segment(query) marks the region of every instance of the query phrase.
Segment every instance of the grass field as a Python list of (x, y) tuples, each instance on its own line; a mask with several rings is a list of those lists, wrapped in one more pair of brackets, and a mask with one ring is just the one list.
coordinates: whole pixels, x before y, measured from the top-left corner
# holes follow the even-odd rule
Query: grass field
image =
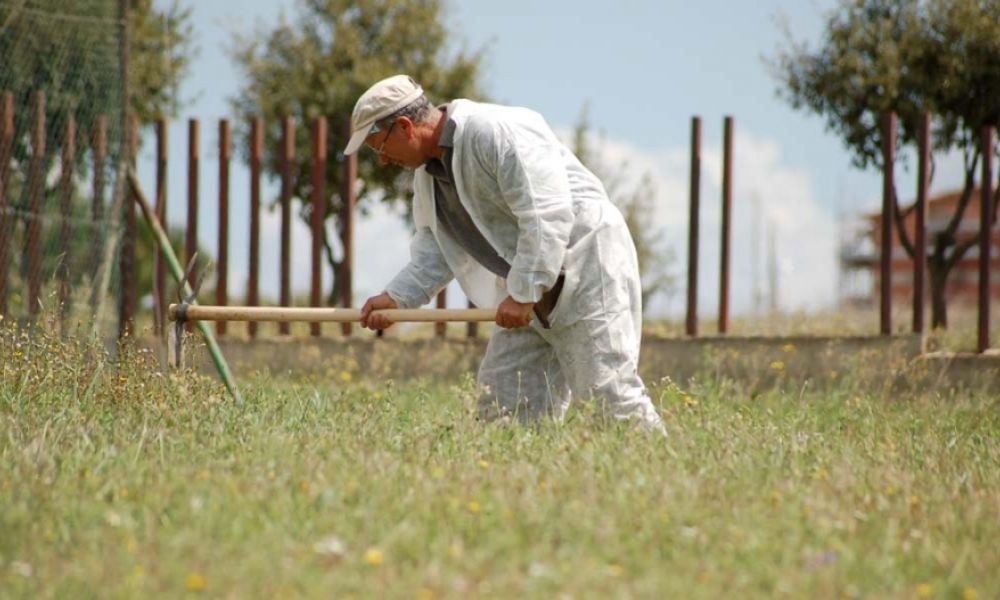
[(0, 324), (0, 596), (34, 598), (139, 597), (468, 597), (887, 597), (996, 598), (1000, 591), (1000, 399), (963, 391), (890, 397), (857, 389), (848, 375), (835, 390), (749, 394), (728, 381), (649, 382), (671, 435), (667, 440), (599, 422), (585, 404), (576, 406), (566, 423), (525, 427), (477, 424), (472, 415), (472, 380), (390, 380), (365, 375), (363, 365), (349, 365), (329, 379), (308, 382), (269, 377), (243, 378), (244, 406), (234, 406), (216, 380), (189, 373), (164, 377), (149, 356), (127, 351), (113, 364), (99, 350)]

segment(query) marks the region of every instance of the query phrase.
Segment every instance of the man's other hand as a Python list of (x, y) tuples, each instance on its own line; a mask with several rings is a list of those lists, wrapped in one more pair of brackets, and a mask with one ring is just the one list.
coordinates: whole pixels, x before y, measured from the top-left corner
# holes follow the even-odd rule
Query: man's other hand
[(518, 302), (509, 296), (497, 307), (496, 318), (496, 324), (507, 329), (524, 327), (528, 325), (533, 315), (533, 302), (524, 303)]
[(381, 330), (386, 329), (394, 323), (382, 314), (372, 312), (383, 309), (394, 309), (398, 308), (398, 304), (387, 293), (383, 293), (369, 298), (365, 303), (361, 309), (361, 325), (366, 328), (373, 330)]

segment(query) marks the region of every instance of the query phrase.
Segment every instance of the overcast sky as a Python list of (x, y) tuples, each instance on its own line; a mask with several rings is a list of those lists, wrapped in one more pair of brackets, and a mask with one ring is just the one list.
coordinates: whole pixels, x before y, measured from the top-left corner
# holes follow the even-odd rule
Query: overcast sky
[[(702, 223), (699, 298), (702, 314), (709, 315), (717, 307), (722, 120), (726, 114), (735, 118), (733, 273), (731, 306), (737, 314), (752, 310), (754, 291), (766, 277), (765, 232), (773, 230), (780, 259), (780, 306), (789, 309), (818, 309), (834, 304), (837, 276), (836, 255), (839, 217), (879, 208), (880, 176), (853, 170), (840, 141), (825, 132), (820, 118), (793, 111), (775, 95), (776, 84), (763, 60), (783, 44), (782, 21), (797, 39), (817, 44), (825, 14), (835, 0), (703, 0), (699, 3), (668, 0), (451, 1), (448, 22), (458, 44), (488, 48), (484, 84), (495, 101), (538, 109), (557, 132), (568, 133), (587, 103), (592, 125), (604, 134), (607, 161), (627, 160), (632, 178), (650, 174), (658, 191), (653, 219), (675, 253), (674, 269), (682, 281), (687, 252), (688, 149), (692, 114), (703, 117)], [(202, 152), (200, 238), (205, 246), (214, 247), (217, 229), (216, 120), (231, 116), (228, 101), (242, 84), (226, 50), (234, 32), (250, 32), (258, 24), (296, 16), (295, 0), (180, 0), (193, 10), (198, 57), (182, 87), (184, 114), (171, 126), (170, 205), (168, 220), (179, 225), (185, 221), (186, 118), (202, 119)], [(355, 275), (356, 299), (378, 292), (407, 259), (409, 233), (398, 217), (380, 210), (358, 224)], [(232, 165), (230, 289), (237, 304), (247, 284), (248, 176), (242, 165)], [(276, 213), (263, 216), (262, 293), (277, 296), (278, 230)], [(297, 223), (292, 264), (308, 265), (310, 248), (307, 231)], [(658, 301), (646, 311), (653, 316), (683, 312), (683, 288), (671, 302)], [(935, 191), (958, 185), (956, 170), (946, 162), (939, 165)], [(145, 145), (139, 175), (152, 186), (151, 138)], [(308, 267), (293, 272), (293, 287), (305, 291), (309, 284)], [(902, 194), (908, 199), (912, 176), (904, 171), (897, 180)], [(452, 292), (451, 304), (458, 305), (463, 298)]]

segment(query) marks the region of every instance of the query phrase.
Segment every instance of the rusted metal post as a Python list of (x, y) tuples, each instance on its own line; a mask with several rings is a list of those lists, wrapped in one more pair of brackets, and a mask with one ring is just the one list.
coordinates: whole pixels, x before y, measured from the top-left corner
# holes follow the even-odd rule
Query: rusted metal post
[[(247, 299), (247, 304), (252, 307), (259, 305), (259, 248), (260, 226), (260, 182), (263, 153), (263, 136), (264, 130), (263, 119), (258, 117), (251, 122), (250, 145), (250, 226), (249, 253), (249, 275)], [(257, 332), (257, 322), (249, 321), (247, 325), (248, 336), (255, 339)]]
[[(137, 230), (133, 191), (129, 181), (115, 182), (122, 195), (113, 202), (113, 211), (123, 210), (119, 202), (124, 202), (124, 232), (121, 242), (119, 261), (121, 287), (119, 301), (119, 316), (118, 337), (132, 336), (134, 332), (135, 280), (135, 253)], [(119, 73), (121, 89), (120, 129), (122, 137), (119, 149), (126, 153), (125, 162), (126, 167), (135, 167), (135, 151), (138, 126), (130, 107), (131, 94), (130, 81), (130, 29), (129, 16), (130, 0), (119, 0), (119, 23), (121, 28), (119, 39)], [(123, 215), (114, 215), (111, 222), (115, 222)], [(125, 174), (118, 168), (118, 178)]]
[[(124, 185), (126, 197), (124, 209), (125, 213), (125, 231), (122, 240), (121, 253), (119, 257), (119, 265), (121, 276), (121, 289), (119, 327), (119, 336), (133, 336), (137, 288), (137, 281), (135, 263), (135, 256), (138, 233), (136, 213), (135, 191), (130, 183), (126, 181)], [(131, 118), (129, 122), (128, 130), (123, 142), (127, 151), (127, 164), (134, 169), (137, 152), (139, 133), (139, 124), (137, 118)]]
[(718, 332), (722, 334), (728, 333), (729, 319), (730, 249), (731, 241), (732, 182), (732, 162), (733, 120), (732, 116), (725, 116), (724, 121), (722, 200), (721, 229), (720, 268), (720, 286)]
[(32, 150), (29, 169), (29, 196), (27, 238), (28, 298), (29, 315), (35, 316), (40, 308), (41, 271), (40, 226), (42, 197), (44, 185), (42, 169), (46, 150), (45, 93), (41, 91), (35, 91), (32, 98), (32, 110), (31, 144)]
[[(104, 234), (104, 195), (107, 153), (107, 118), (99, 115), (94, 124), (94, 128), (91, 134), (91, 149), (93, 168), (92, 179), (92, 219), (94, 236), (100, 236)], [(96, 249), (100, 246), (95, 244), (89, 266), (89, 272), (92, 278), (97, 276), (100, 265), (100, 253)]]
[(924, 333), (924, 312), (926, 260), (926, 233), (927, 195), (929, 184), (930, 142), (931, 116), (929, 112), (925, 112), (921, 116), (918, 134), (918, 166), (917, 197), (914, 212), (914, 259), (913, 282), (913, 317), (912, 328), (914, 333)]
[(993, 163), (995, 130), (990, 126), (984, 126), (981, 133), (981, 153), (982, 159), (979, 258), (978, 336), (978, 352), (983, 353), (989, 348), (990, 342), (989, 330), (990, 322), (990, 270), (992, 259), (992, 245), (991, 234), (994, 209), (992, 205), (993, 197)]
[[(474, 339), (478, 337), (478, 322), (470, 321), (467, 325), (467, 337), (470, 339)], [(474, 304), (468, 300), (467, 307), (471, 309), (476, 308)]]
[[(185, 264), (189, 263), (197, 251), (198, 243), (199, 181), (200, 145), (200, 127), (198, 119), (189, 119), (188, 136), (187, 206), (187, 220), (185, 240)], [(192, 272), (191, 279), (187, 282), (193, 289), (196, 285), (196, 274)], [(193, 325), (189, 322), (186, 326), (186, 331), (193, 331)]]
[(73, 175), (76, 151), (76, 123), (74, 117), (70, 114), (65, 124), (63, 145), (61, 159), (60, 190), (60, 198), (61, 232), (60, 239), (62, 256), (58, 267), (60, 315), (65, 318), (70, 307), (70, 273), (69, 264), (72, 258), (71, 235), (72, 202), (74, 189), (73, 182)]
[(13, 221), (11, 213), (7, 187), (10, 170), (10, 163), (14, 133), (14, 114), (13, 93), (4, 91), (0, 105), (0, 316), (8, 316), (8, 274), (10, 262), (9, 250), (11, 246), (12, 228)]
[[(343, 257), (339, 275), (340, 289), (342, 293), (340, 300), (340, 306), (350, 308), (353, 302), (354, 227), (354, 217), (356, 202), (357, 152), (344, 158), (340, 195), (342, 200), (342, 210), (341, 214)], [(349, 139), (351, 130), (350, 119), (344, 119), (344, 140)], [(351, 334), (352, 327), (351, 323), (341, 323), (342, 335), (347, 336)]]
[[(156, 124), (157, 149), (156, 154), (156, 170), (155, 209), (156, 215), (160, 223), (166, 223), (167, 201), (168, 129), (166, 118), (159, 118)], [(154, 318), (154, 333), (162, 338), (166, 330), (166, 311), (167, 301), (166, 278), (166, 263), (163, 254), (158, 245), (154, 245), (154, 281), (153, 288), (155, 317)]]
[[(322, 292), (322, 276), (323, 228), (326, 214), (325, 185), (327, 154), (327, 120), (323, 117), (317, 117), (312, 123), (312, 143), (311, 172), (312, 196), (311, 201), (312, 209), (310, 222), (312, 238), (310, 303), (312, 307), (320, 307)], [(321, 324), (317, 322), (310, 322), (310, 332), (312, 336), (317, 337), (321, 335)]]
[(891, 112), (885, 112), (882, 119), (883, 193), (881, 233), (880, 280), (880, 333), (888, 336), (891, 332), (891, 312), (892, 274), (894, 195), (894, 169), (896, 138), (896, 114)]
[[(437, 295), (436, 302), (437, 308), (441, 309), (446, 308), (447, 289), (442, 289), (440, 293)], [(440, 338), (444, 338), (446, 335), (447, 323), (439, 321), (435, 323), (435, 335)]]
[(688, 276), (687, 289), (686, 334), (690, 336), (697, 336), (697, 293), (698, 271), (699, 221), (701, 147), (701, 118), (697, 116), (692, 118), (691, 129), (690, 199), (689, 218)]
[[(290, 238), (291, 220), (291, 200), (293, 189), (293, 173), (295, 154), (295, 125), (293, 117), (288, 116), (283, 120), (283, 137), (281, 167), (281, 197), (280, 212), (281, 216), (280, 247), (280, 306), (285, 307), (290, 306), (291, 297), (290, 288), (290, 272), (291, 250)], [(290, 333), (289, 323), (279, 323), (279, 334), (286, 335)]]
[[(218, 262), (216, 284), (216, 304), (225, 307), (228, 303), (228, 267), (229, 225), (229, 170), (231, 154), (231, 130), (229, 120), (221, 119), (219, 123), (219, 201), (218, 246)], [(225, 322), (218, 322), (215, 327), (218, 335), (225, 335), (227, 327)]]

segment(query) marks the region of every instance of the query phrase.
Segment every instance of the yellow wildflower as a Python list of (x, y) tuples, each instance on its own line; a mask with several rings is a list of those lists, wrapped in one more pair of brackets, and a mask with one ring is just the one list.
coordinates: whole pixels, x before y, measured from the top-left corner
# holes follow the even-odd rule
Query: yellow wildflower
[(918, 598), (928, 598), (933, 594), (933, 589), (931, 585), (926, 583), (922, 583), (917, 585), (915, 591)]
[(438, 597), (434, 590), (427, 587), (422, 587), (417, 590), (416, 597), (419, 600), (433, 600)]
[(481, 507), (479, 503), (475, 501), (470, 501), (467, 505), (467, 509), (472, 513), (478, 513), (481, 511)]
[(198, 573), (190, 573), (186, 580), (186, 588), (190, 591), (199, 592), (204, 591), (207, 587), (207, 582), (204, 576)]
[(364, 561), (371, 566), (380, 566), (384, 561), (384, 556), (381, 550), (374, 548), (369, 548), (364, 555)]

